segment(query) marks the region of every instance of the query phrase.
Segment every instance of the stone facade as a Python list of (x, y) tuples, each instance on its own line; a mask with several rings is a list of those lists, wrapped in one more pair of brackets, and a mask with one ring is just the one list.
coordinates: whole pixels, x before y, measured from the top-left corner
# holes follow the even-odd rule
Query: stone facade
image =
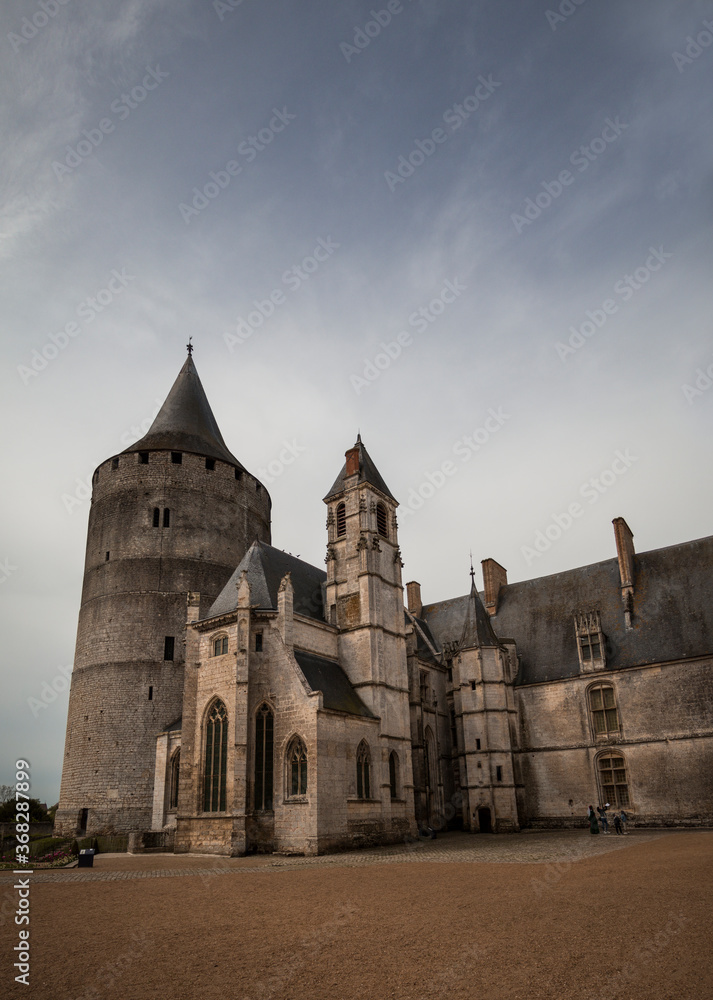
[[(227, 450), (189, 360), (145, 440), (99, 466), (95, 478), (57, 830), (164, 834), (177, 850), (235, 855), (253, 851), (316, 854), (358, 846), (409, 840), (428, 828), (456, 826), (472, 832), (514, 832), (526, 826), (582, 826), (589, 803), (623, 807), (639, 825), (713, 823), (713, 538), (636, 555), (632, 532), (621, 517), (614, 521), (616, 558), (539, 580), (508, 585), (506, 569), (492, 559), (483, 560), (484, 593), (477, 592), (472, 569), (469, 594), (425, 606), (419, 583), (410, 580), (404, 608), (396, 503), (360, 439), (346, 453), (344, 466), (327, 496), (326, 572), (270, 546), (270, 501), (265, 490)], [(165, 637), (174, 637), (170, 659)]]

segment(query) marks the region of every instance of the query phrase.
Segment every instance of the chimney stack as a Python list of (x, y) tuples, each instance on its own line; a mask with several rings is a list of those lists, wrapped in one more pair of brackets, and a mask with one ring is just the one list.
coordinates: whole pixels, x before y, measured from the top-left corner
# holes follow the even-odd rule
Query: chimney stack
[(359, 473), (359, 447), (356, 445), (345, 453), (346, 461), (346, 469), (345, 478)]
[(625, 626), (627, 630), (632, 629), (635, 566), (634, 561), (635, 552), (633, 542), (633, 534), (624, 518), (618, 517), (613, 520), (620, 576), (621, 595), (624, 608)]
[(501, 587), (507, 586), (507, 570), (494, 560), (490, 558), (482, 561), (482, 565), (484, 585), (485, 607), (491, 617), (497, 613), (498, 598)]
[(421, 618), (423, 608), (422, 604), (420, 583), (413, 581), (406, 584), (407, 592), (407, 605), (409, 612), (417, 618)]

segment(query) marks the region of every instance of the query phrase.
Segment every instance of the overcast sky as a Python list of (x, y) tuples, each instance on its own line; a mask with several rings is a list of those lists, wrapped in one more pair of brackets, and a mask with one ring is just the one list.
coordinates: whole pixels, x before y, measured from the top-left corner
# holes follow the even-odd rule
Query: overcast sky
[(625, 516), (639, 552), (711, 534), (711, 419), (713, 412), (711, 107), (713, 98), (713, 8), (710, 3), (637, 0), (467, 2), (463, 0), (341, 1), (45, 0), (4, 0), (0, 14), (3, 152), (0, 233), (3, 338), (2, 397), (5, 453), (0, 581), (5, 616), (0, 781), (10, 781), (17, 756), (32, 761), (35, 794), (50, 804), (58, 799), (67, 705), (64, 676), (72, 662), (89, 510), (86, 482), (97, 465), (142, 435), (184, 361), (187, 339), (227, 445), (272, 493), (274, 544), (322, 567), (325, 547), (325, 495), (358, 431), (397, 500), (405, 580), (418, 579), (427, 603), (467, 592), (469, 559), (496, 558), (514, 582), (610, 558), (616, 553), (611, 518)]

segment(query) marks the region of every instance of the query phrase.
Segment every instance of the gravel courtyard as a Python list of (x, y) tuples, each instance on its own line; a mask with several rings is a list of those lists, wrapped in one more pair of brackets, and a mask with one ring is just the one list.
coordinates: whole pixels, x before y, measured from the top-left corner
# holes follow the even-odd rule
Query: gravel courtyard
[[(31, 988), (13, 983), (12, 950), (18, 932), (4, 905), (0, 929), (3, 956), (0, 995), (75, 1000), (214, 1000), (372, 1000), (448, 998), (599, 1000), (708, 1000), (712, 999), (713, 832), (632, 832), (628, 837), (591, 836), (585, 831), (500, 836), (444, 835), (434, 842), (311, 859), (268, 856), (233, 859), (182, 855), (97, 855), (94, 868), (38, 872), (31, 877)], [(0, 875), (0, 900), (16, 902), (12, 874)]]

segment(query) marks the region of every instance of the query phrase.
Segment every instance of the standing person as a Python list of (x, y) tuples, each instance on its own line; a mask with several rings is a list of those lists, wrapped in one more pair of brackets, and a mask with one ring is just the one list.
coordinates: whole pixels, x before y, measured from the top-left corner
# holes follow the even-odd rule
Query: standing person
[(626, 836), (626, 824), (628, 821), (628, 816), (622, 808), (620, 814), (620, 820), (622, 825), (623, 833)]
[(615, 812), (614, 817), (614, 821), (615, 831), (617, 835), (622, 835), (622, 825), (621, 820), (619, 814)]
[(590, 834), (599, 834), (599, 826), (596, 814), (592, 805), (588, 806), (588, 812), (587, 817), (589, 821), (590, 829)]
[(604, 834), (608, 834), (608, 819), (606, 810), (609, 806), (608, 802), (604, 807), (598, 807), (599, 817), (602, 828)]

